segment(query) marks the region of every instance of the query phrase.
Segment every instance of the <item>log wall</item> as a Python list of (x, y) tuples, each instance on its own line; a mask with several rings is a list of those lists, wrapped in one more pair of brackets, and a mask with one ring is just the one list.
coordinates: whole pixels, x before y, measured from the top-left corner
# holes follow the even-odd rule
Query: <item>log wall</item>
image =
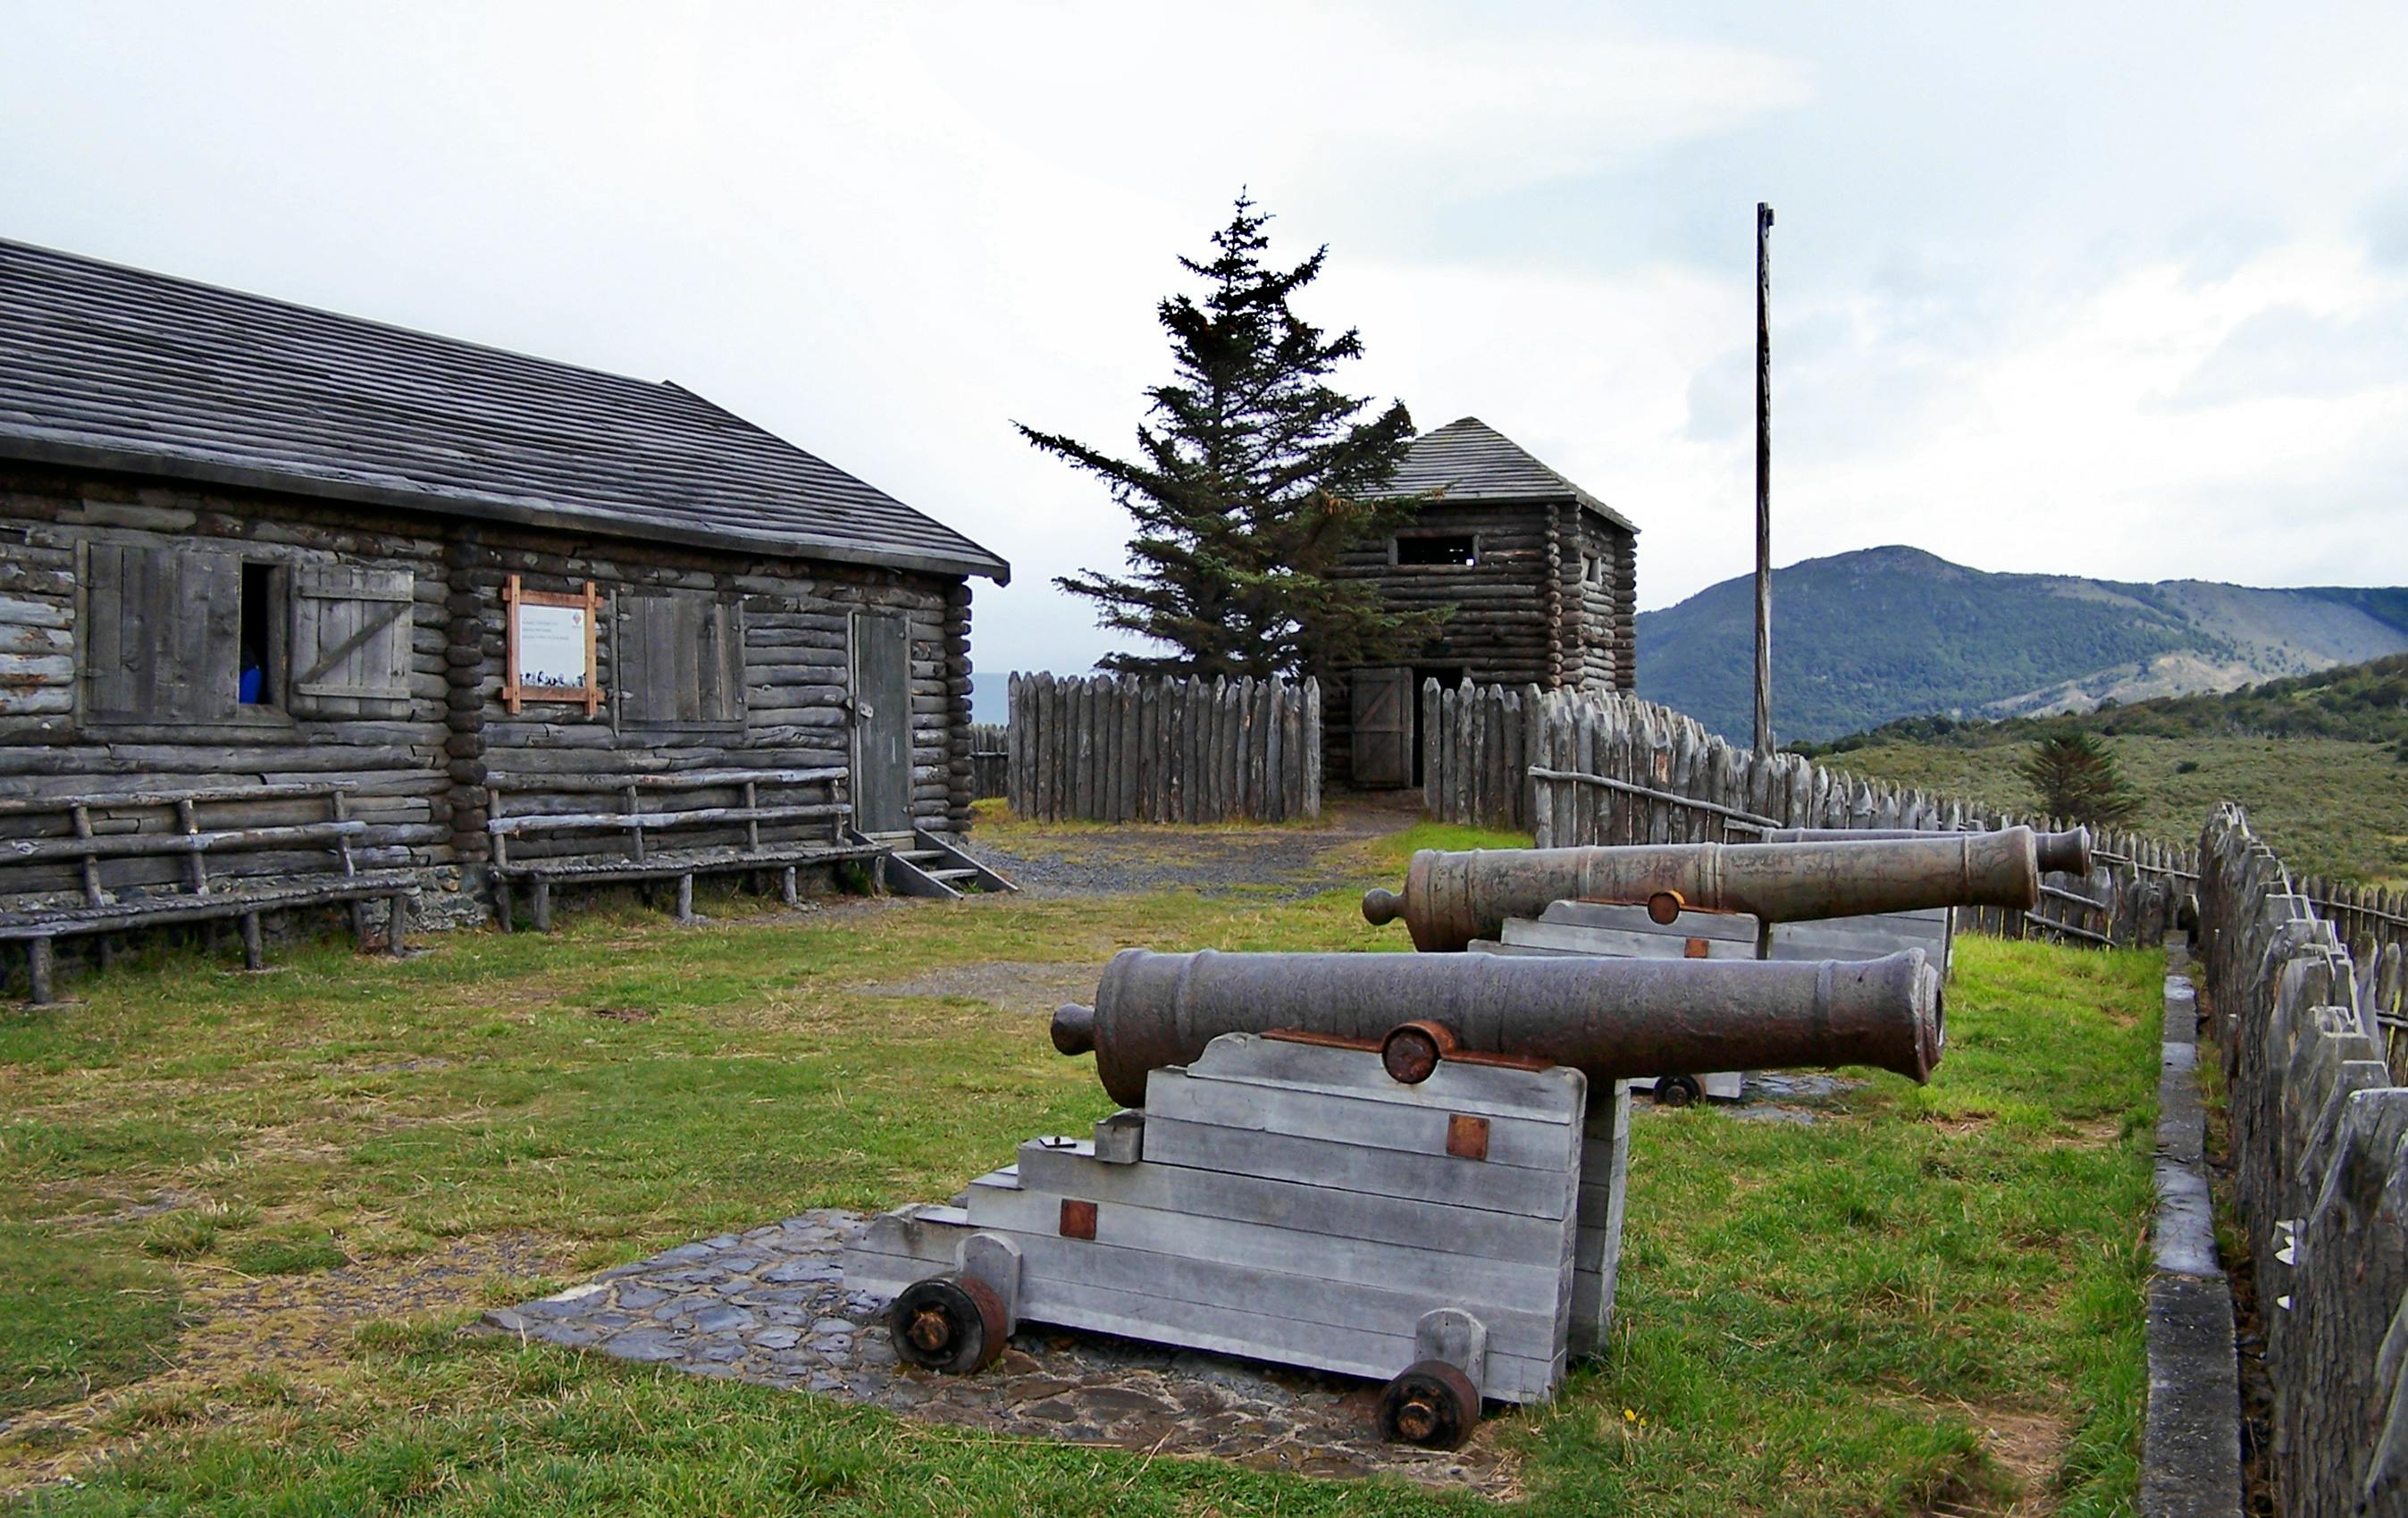
[[(0, 471), (0, 795), (28, 797), (258, 784), (348, 782), (351, 816), (368, 824), (353, 851), (362, 866), (449, 866), (453, 808), (444, 766), (446, 662), (444, 549), (437, 532), (318, 512), (279, 513), (232, 494), (150, 488), (133, 480), (12, 466)], [(203, 538), (288, 568), (342, 564), (409, 576), (408, 711), (390, 717), (303, 718), (260, 712), (227, 723), (87, 723), (79, 717), (77, 693), (82, 605), (78, 559), (89, 544), (139, 544)], [(246, 826), (320, 821), (323, 802), (265, 805), (243, 814)], [(226, 874), (278, 874), (298, 863), (269, 850), (227, 857)]]
[[(1634, 688), (1635, 537), (1568, 499), (1559, 502), (1431, 504), (1419, 510), (1410, 532), (1470, 534), (1479, 539), (1478, 563), (1463, 566), (1401, 566), (1391, 562), (1391, 539), (1385, 536), (1357, 544), (1340, 559), (1337, 578), (1374, 581), (1388, 603), (1402, 610), (1454, 609), (1436, 637), (1424, 645), (1399, 648), (1380, 665), (1447, 670), (1447, 680), (1555, 688), (1592, 685), (1626, 691)], [(1325, 766), (1333, 784), (1352, 782), (1352, 692), (1346, 670), (1326, 675)], [(1593, 562), (1602, 569), (1594, 579), (1586, 571)]]
[(2264, 1324), (2264, 1368), (2273, 1396), (2263, 1430), (2275, 1511), (2286, 1517), (2408, 1512), (2408, 1038), (2403, 1038), (2402, 955), (2408, 952), (2408, 920), (2400, 893), (2357, 892), (2346, 905), (2322, 905), (2252, 831), (2242, 809), (2227, 805), (2212, 816), (2201, 836), (2200, 954), (2226, 1077), (2234, 1197)]
[[(913, 822), (933, 831), (964, 832), (970, 823), (969, 590), (965, 580), (879, 568), (711, 552), (625, 539), (489, 527), (453, 518), (366, 511), (296, 496), (173, 485), (78, 470), (13, 466), (0, 472), (0, 796), (32, 796), (251, 782), (340, 781), (351, 787), (351, 815), (368, 823), (360, 861), (425, 870), (434, 911), (463, 920), (482, 915), (492, 790), (504, 789), (509, 811), (592, 809), (594, 777), (607, 773), (849, 766), (850, 614), (868, 610), (905, 616), (910, 636)], [(150, 725), (90, 720), (76, 697), (80, 663), (79, 557), (90, 543), (203, 543), (290, 567), (338, 566), (407, 574), (409, 585), (408, 698), (384, 717), (295, 717), (280, 710), (245, 711), (239, 723)], [(602, 690), (612, 691), (615, 594), (662, 588), (716, 592), (741, 604), (744, 711), (741, 723), (681, 731), (623, 725), (611, 700), (589, 717), (580, 706), (533, 701), (512, 715), (500, 700), (506, 641), (502, 584), (513, 573), (531, 590), (571, 591), (593, 579), (605, 597), (596, 655)], [(280, 861), (261, 853), (244, 865), (273, 873)]]
[(1321, 790), (1321, 695), (1317, 681), (1236, 680), (1125, 676), (1062, 678), (1041, 673), (1010, 676), (1009, 795), (1012, 814), (1026, 819), (1198, 823), (1246, 819), (1273, 822), (1319, 816)]

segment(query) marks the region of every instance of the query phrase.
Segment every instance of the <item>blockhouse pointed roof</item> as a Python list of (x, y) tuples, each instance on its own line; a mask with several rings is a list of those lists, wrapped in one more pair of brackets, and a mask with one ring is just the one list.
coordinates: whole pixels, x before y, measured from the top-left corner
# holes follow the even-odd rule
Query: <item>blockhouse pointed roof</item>
[(857, 478), (673, 384), (650, 382), (0, 239), (0, 458), (89, 466), (627, 537), (1008, 580), (1005, 560)]
[(1445, 502), (1528, 502), (1570, 499), (1634, 535), (1639, 530), (1629, 520), (1477, 418), (1465, 417), (1416, 437), (1391, 484), (1399, 494), (1438, 493)]

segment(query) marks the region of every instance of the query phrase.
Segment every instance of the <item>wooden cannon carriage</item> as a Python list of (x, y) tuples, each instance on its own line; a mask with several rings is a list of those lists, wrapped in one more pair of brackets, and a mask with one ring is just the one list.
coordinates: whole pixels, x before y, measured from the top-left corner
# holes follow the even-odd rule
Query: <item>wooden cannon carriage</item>
[(1621, 1233), (1630, 1071), (1713, 1068), (1734, 1053), (1784, 1064), (1870, 1063), (1922, 1079), (1938, 1053), (1935, 978), (1918, 952), (1856, 965), (1629, 961), (1476, 955), (1155, 953), (1132, 949), (1114, 958), (1090, 1007), (1057, 1011), (1052, 1036), (1064, 1053), (1096, 1053), (1099, 1081), (1125, 1107), (1083, 1138), (1032, 1138), (1012, 1166), (978, 1179), (954, 1205), (907, 1207), (879, 1217), (843, 1260), (848, 1285), (894, 1298), (889, 1321), (900, 1357), (924, 1368), (966, 1373), (990, 1364), (1020, 1321), (1039, 1322), (1383, 1380), (1377, 1422), (1388, 1439), (1447, 1447), (1469, 1435), (1484, 1399), (1529, 1403), (1553, 1396), (1571, 1358), (1601, 1348), (1611, 1319)]

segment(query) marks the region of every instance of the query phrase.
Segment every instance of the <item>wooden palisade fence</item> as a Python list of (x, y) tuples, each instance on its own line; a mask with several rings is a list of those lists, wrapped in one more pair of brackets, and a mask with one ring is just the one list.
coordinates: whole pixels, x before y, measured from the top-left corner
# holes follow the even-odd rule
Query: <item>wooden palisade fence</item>
[(2202, 836), (2200, 949), (2227, 1081), (2235, 1205), (2254, 1266), (2272, 1398), (2268, 1443), (2276, 1511), (2286, 1517), (2408, 1512), (2408, 1037), (2403, 1037), (2403, 981), (2408, 981), (2408, 918), (2399, 893), (2353, 893), (2346, 902), (2321, 903), (2251, 831), (2244, 813), (2228, 804), (2211, 819)]
[(1009, 791), (1009, 723), (973, 723), (970, 728), (971, 793), (974, 799), (1006, 796)]
[(1319, 816), (1321, 782), (1321, 698), (1318, 681), (1112, 676), (1061, 678), (1040, 673), (1010, 676), (1008, 795), (1012, 814), (1028, 819), (1195, 823), (1245, 819), (1276, 822)]
[[(2049, 821), (2021, 818), (1922, 791), (1862, 780), (1790, 753), (1761, 760), (1670, 709), (1610, 691), (1462, 686), (1448, 690), (1430, 680), (1421, 691), (1425, 809), (1438, 821), (1532, 832), (1539, 846), (1722, 841), (1784, 827), (1955, 830)], [(2097, 838), (2098, 866), (2088, 879), (2049, 876), (2036, 913), (1981, 908), (1959, 912), (1959, 926), (2011, 937), (2039, 932), (2091, 943), (2158, 942), (2197, 878), (2193, 852), (2172, 844), (2110, 832)]]

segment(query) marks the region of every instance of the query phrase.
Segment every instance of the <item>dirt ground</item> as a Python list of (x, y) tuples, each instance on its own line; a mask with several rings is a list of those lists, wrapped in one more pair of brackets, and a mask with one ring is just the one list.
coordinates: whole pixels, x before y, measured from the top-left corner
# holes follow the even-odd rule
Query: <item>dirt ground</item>
[(971, 832), (970, 848), (1026, 893), (1038, 896), (1115, 895), (1183, 888), (1212, 894), (1259, 890), (1284, 900), (1352, 884), (1360, 879), (1360, 866), (1349, 867), (1343, 852), (1366, 840), (1403, 830), (1420, 821), (1418, 792), (1399, 792), (1337, 801), (1319, 824), (1266, 828), (1106, 828), (1091, 824), (1057, 827), (1018, 823)]

